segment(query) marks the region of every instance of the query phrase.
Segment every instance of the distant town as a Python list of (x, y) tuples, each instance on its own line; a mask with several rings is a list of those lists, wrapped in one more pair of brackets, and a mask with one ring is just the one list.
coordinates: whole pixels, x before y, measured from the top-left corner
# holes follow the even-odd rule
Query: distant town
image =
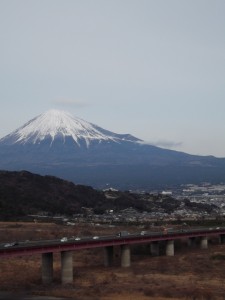
[[(178, 186), (171, 189), (159, 191), (152, 191), (147, 193), (143, 191), (128, 191), (131, 195), (135, 194), (138, 195), (138, 199), (148, 201), (150, 207), (151, 207), (150, 211), (143, 211), (130, 207), (119, 210), (108, 209), (103, 214), (96, 214), (91, 207), (82, 207), (82, 213), (74, 214), (72, 218), (64, 215), (57, 215), (52, 217), (55, 221), (62, 222), (68, 225), (73, 225), (85, 222), (92, 223), (95, 225), (108, 224), (109, 226), (113, 226), (117, 224), (154, 224), (161, 221), (173, 222), (178, 221), (183, 222), (193, 220), (225, 219), (225, 183), (217, 184), (203, 183), (200, 185), (190, 184)], [(104, 189), (105, 196), (110, 200), (118, 198), (120, 196), (121, 192), (113, 188)], [(46, 212), (41, 212), (37, 215), (29, 215), (35, 220), (50, 218)]]

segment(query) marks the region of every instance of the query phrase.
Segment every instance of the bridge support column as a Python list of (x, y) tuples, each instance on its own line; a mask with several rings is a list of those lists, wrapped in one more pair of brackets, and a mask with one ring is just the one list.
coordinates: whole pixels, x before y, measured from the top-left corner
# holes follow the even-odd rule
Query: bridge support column
[(225, 235), (223, 234), (222, 234), (219, 236), (220, 244), (225, 244)]
[(150, 245), (150, 251), (151, 255), (155, 256), (159, 256), (159, 242), (155, 241), (157, 242), (152, 242)]
[(53, 279), (53, 253), (51, 252), (49, 253), (43, 253), (42, 256), (42, 283), (44, 284), (48, 284), (52, 283)]
[(61, 254), (61, 280), (63, 284), (70, 283), (74, 282), (73, 281), (73, 262), (72, 251), (62, 251)]
[(106, 246), (108, 247), (104, 247), (104, 266), (107, 267), (112, 266), (113, 264), (113, 246)]
[(166, 243), (166, 256), (174, 256), (174, 240), (168, 240)]
[(121, 245), (121, 267), (130, 267), (130, 246), (128, 245)]
[(194, 237), (190, 237), (188, 240), (188, 246), (190, 247), (194, 247), (196, 244), (196, 238)]
[(207, 249), (208, 247), (208, 238), (206, 237), (201, 237), (200, 242), (200, 248), (203, 249)]

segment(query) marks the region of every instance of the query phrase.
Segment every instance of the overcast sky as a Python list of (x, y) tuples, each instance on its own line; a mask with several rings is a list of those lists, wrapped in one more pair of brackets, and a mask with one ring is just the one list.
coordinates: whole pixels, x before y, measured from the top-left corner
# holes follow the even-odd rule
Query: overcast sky
[(61, 109), (116, 133), (129, 133), (152, 144), (193, 154), (225, 156), (225, 0), (37, 0), (0, 0), (0, 37), (1, 41), (0, 52), (0, 137), (4, 136), (34, 117), (52, 108)]

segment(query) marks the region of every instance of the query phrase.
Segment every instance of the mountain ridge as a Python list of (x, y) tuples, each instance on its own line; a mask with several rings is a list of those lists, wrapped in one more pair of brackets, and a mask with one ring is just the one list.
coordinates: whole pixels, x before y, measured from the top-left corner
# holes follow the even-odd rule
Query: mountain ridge
[(21, 127), (1, 139), (0, 138), (0, 143), (7, 144), (18, 144), (16, 143), (24, 144), (28, 143), (37, 144), (49, 137), (52, 143), (54, 139), (61, 138), (64, 142), (66, 137), (71, 137), (75, 143), (79, 146), (79, 140), (85, 140), (87, 147), (92, 140), (103, 141), (110, 141), (119, 142), (120, 140), (135, 141), (142, 141), (128, 134), (117, 134), (104, 129), (96, 125), (83, 120), (77, 117), (74, 117), (70, 114), (66, 112), (52, 109), (34, 118), (26, 123)]
[(166, 196), (160, 194), (140, 193), (133, 193), (129, 191), (120, 191), (109, 189), (102, 191), (96, 190), (89, 186), (77, 185), (72, 182), (60, 179), (54, 176), (43, 176), (25, 171), (14, 172), (0, 170), (0, 221), (19, 220), (29, 220), (35, 217), (31, 215), (36, 215), (48, 217), (61, 216), (73, 217), (74, 214), (85, 214), (86, 209), (92, 209), (94, 214), (103, 214), (110, 210), (118, 213), (122, 210), (131, 207), (139, 212), (158, 212), (171, 213), (185, 207), (190, 211), (196, 212), (196, 208), (199, 212), (206, 211), (212, 214), (218, 208), (211, 204), (196, 203), (192, 203), (187, 199), (180, 201), (168, 195)]
[(104, 188), (110, 185), (120, 189), (149, 189), (155, 186), (173, 184), (200, 183), (206, 181), (218, 183), (224, 181), (225, 175), (225, 158), (217, 158), (213, 156), (205, 156), (193, 155), (182, 152), (160, 148), (149, 144), (129, 134), (117, 134), (90, 123), (64, 112), (51, 110), (29, 121), (24, 125), (6, 136), (0, 139), (0, 169), (14, 171), (25, 170), (43, 175), (52, 175), (81, 184), (93, 186), (97, 188)]

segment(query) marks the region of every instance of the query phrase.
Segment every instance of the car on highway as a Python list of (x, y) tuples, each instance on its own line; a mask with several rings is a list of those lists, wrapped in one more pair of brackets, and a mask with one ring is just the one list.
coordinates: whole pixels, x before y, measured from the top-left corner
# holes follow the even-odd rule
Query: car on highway
[(140, 235), (146, 235), (147, 233), (147, 231), (141, 231)]
[(82, 239), (78, 237), (77, 237), (74, 239), (77, 241)]
[(60, 241), (63, 242), (67, 242), (68, 240), (68, 238), (67, 237), (63, 237), (63, 239), (62, 237)]
[(100, 238), (98, 236), (94, 236), (93, 239), (95, 240)]
[(10, 247), (18, 245), (18, 242), (13, 242), (11, 243), (7, 243), (3, 246), (6, 247)]

